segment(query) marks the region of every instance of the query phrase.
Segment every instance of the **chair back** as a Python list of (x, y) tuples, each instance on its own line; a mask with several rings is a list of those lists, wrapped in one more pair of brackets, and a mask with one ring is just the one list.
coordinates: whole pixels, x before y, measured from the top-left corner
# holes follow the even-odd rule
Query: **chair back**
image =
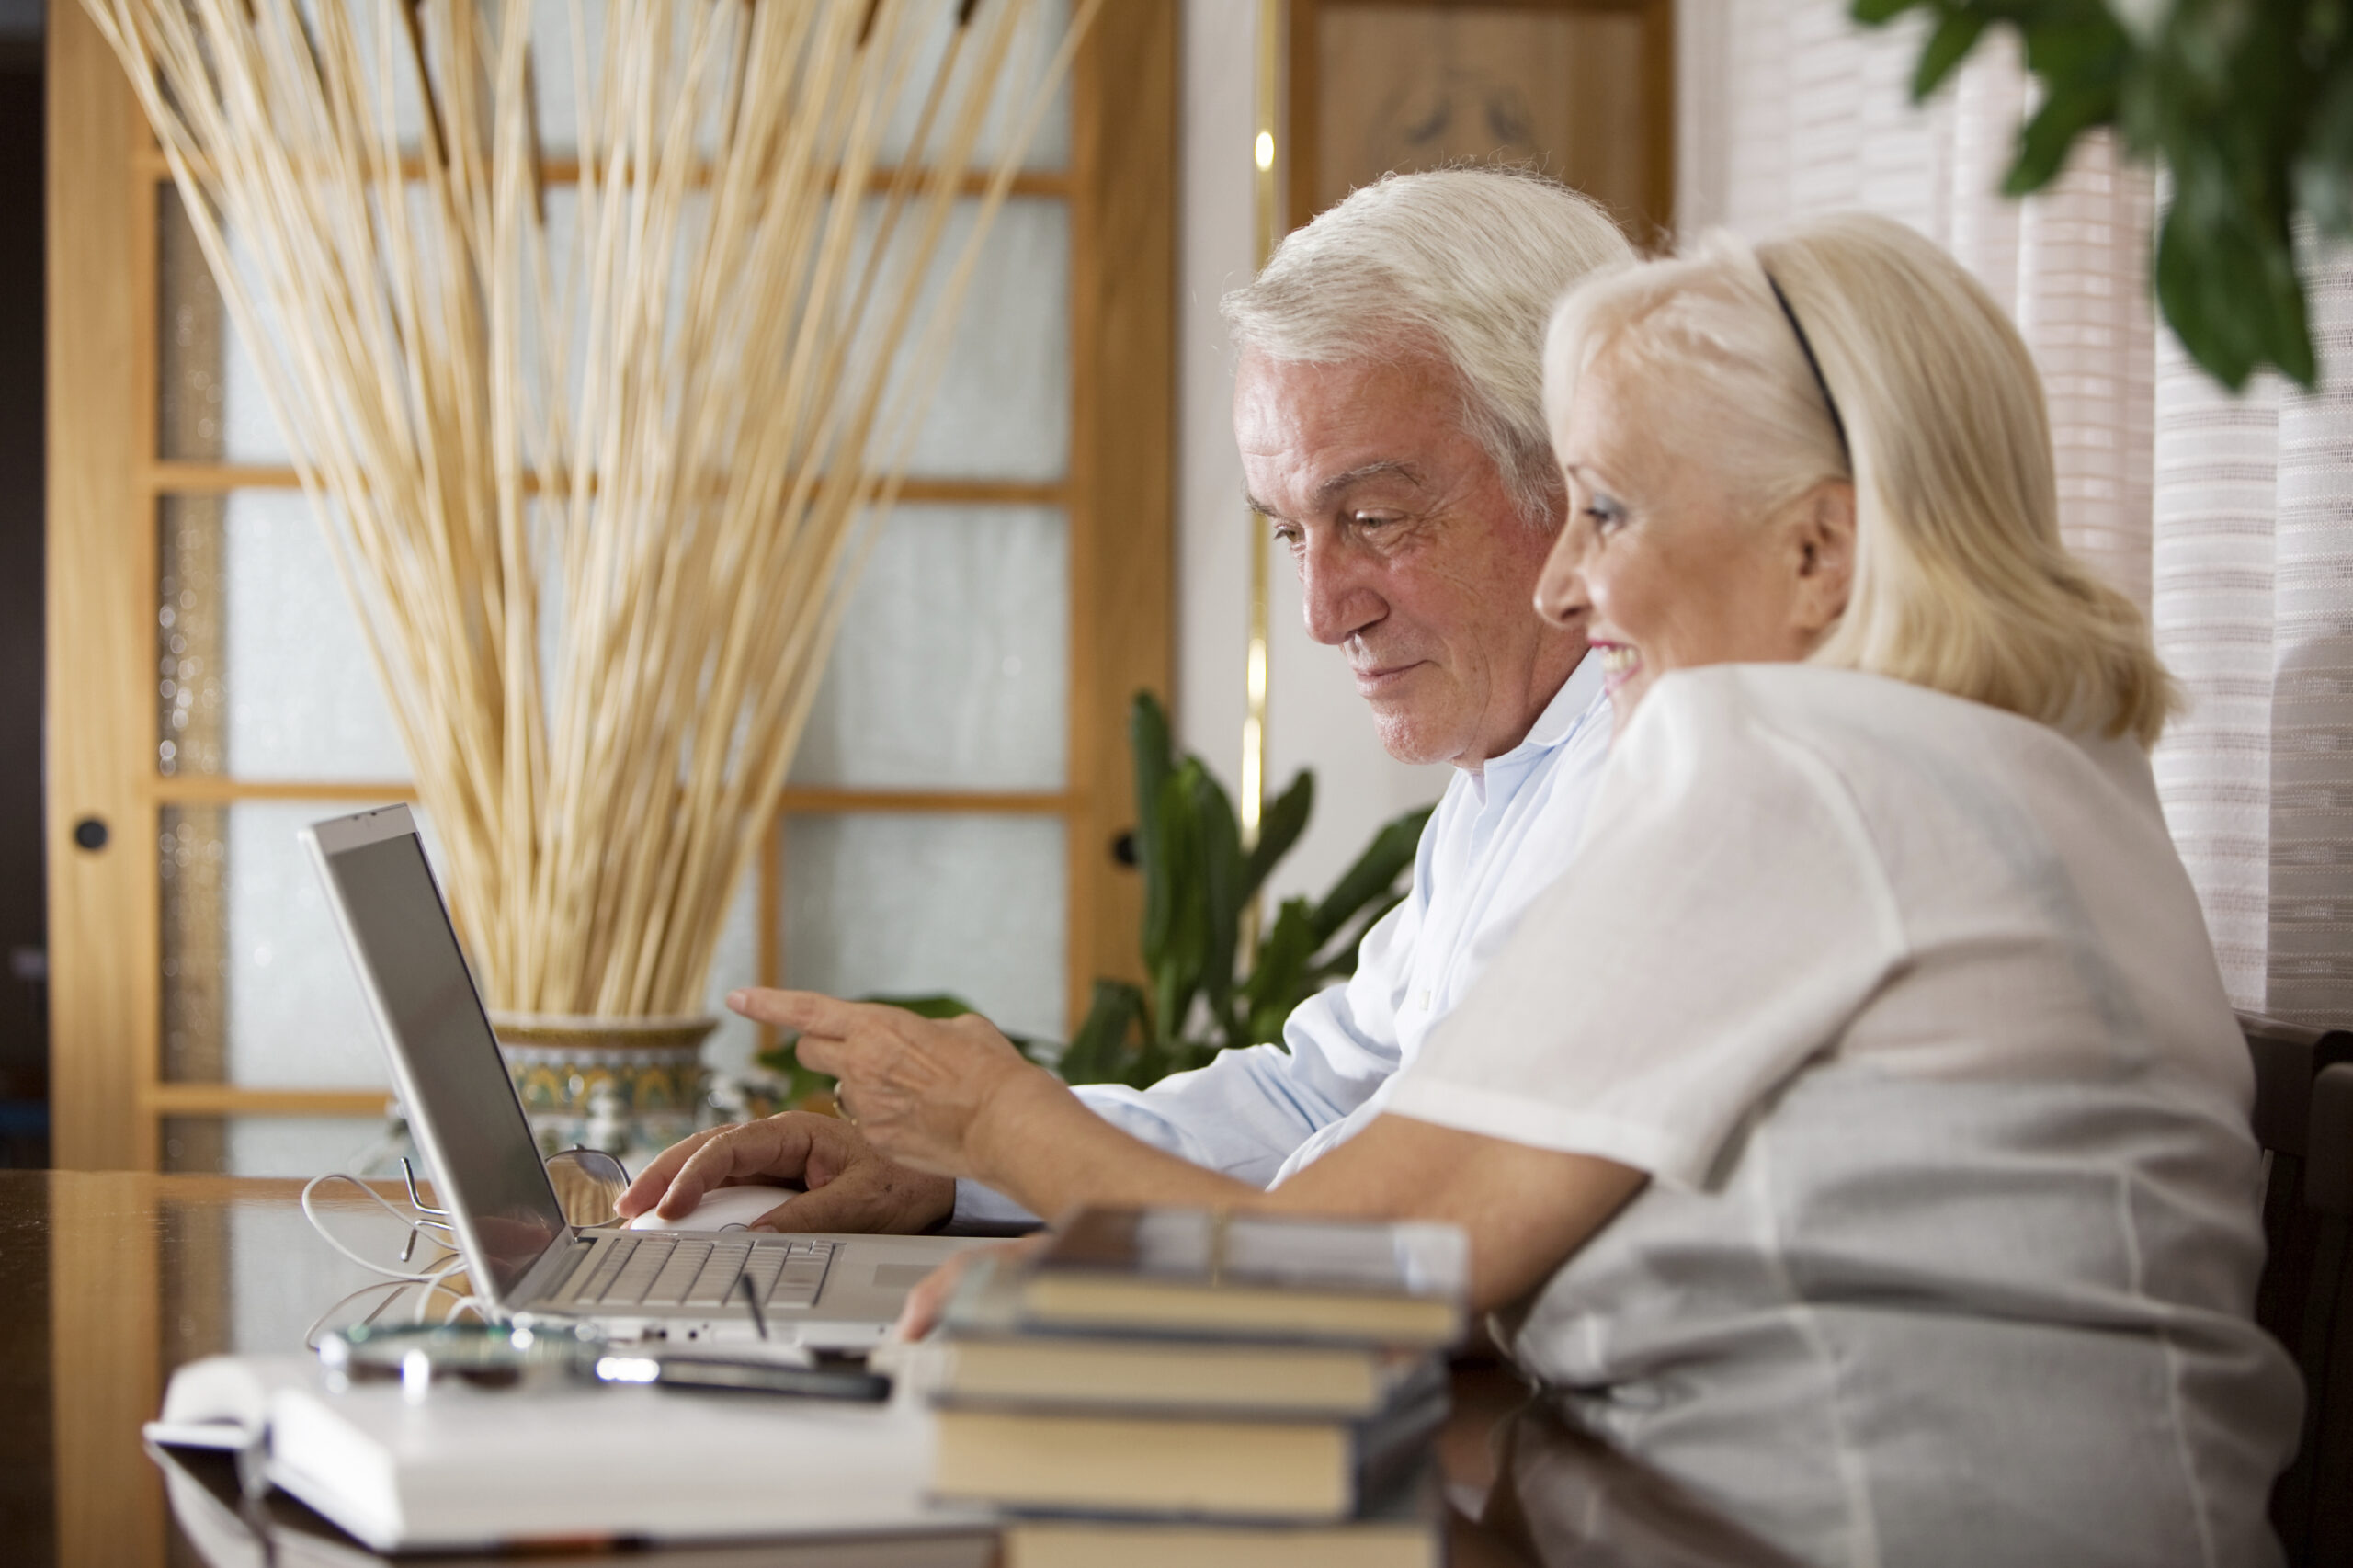
[(2293, 1355), (2302, 1374), (2308, 1400), (2297, 1457), (2275, 1485), (2270, 1514), (2290, 1565), (2353, 1562), (2353, 1262), (2347, 1256), (2348, 1232), (2353, 1232), (2353, 1031), (2312, 1029), (2242, 1012), (2238, 1017), (2253, 1057), (2256, 1081), (2253, 1127), (2268, 1156), (2263, 1215), (2268, 1253), (2257, 1293), (2257, 1320)]

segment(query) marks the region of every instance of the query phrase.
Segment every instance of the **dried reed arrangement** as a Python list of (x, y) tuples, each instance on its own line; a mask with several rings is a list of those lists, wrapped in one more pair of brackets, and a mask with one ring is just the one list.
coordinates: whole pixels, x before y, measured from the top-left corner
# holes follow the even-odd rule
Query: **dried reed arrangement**
[[(83, 0), (129, 72), (343, 571), (448, 862), (453, 911), (493, 1006), (515, 1011), (622, 1018), (697, 1012), (730, 895), (759, 850), (874, 523), (893, 500), (987, 229), (1097, 0), (1078, 0), (1063, 26), (1032, 0), (568, 0), (575, 169), (542, 157), (533, 103), (551, 70), (527, 0)], [(1057, 27), (1043, 83), (1005, 86), (1020, 29)], [(978, 221), (955, 248), (947, 234), (960, 192), (975, 199)], [(977, 150), (993, 114), (1013, 128), (983, 169)], [(908, 146), (885, 162), (890, 127)]]

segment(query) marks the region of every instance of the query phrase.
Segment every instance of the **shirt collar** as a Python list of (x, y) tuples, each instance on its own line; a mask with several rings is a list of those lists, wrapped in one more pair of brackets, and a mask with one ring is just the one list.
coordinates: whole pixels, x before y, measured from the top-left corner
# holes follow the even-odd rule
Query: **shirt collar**
[(1589, 650), (1552, 698), (1519, 746), (1495, 761), (1557, 747), (1576, 732), (1603, 695), (1604, 680), (1601, 659)]
[(1563, 744), (1581, 729), (1604, 699), (1604, 680), (1600, 659), (1589, 650), (1548, 703), (1521, 742), (1505, 754), (1462, 769), (1483, 801), (1487, 777), (1490, 770), (1518, 771)]

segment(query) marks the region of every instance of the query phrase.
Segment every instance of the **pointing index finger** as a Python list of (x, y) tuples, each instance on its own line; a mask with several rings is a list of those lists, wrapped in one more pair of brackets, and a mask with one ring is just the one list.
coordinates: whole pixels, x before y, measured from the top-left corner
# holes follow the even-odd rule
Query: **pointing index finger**
[(863, 1007), (814, 992), (749, 987), (731, 993), (726, 1000), (731, 1009), (756, 1021), (836, 1039), (847, 1033)]

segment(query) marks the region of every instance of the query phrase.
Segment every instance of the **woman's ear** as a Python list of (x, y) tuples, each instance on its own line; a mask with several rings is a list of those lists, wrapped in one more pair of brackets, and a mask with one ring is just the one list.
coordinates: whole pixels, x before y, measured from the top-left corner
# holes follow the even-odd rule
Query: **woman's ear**
[(1843, 615), (1852, 590), (1856, 548), (1856, 509), (1853, 485), (1847, 481), (1825, 481), (1803, 496), (1792, 509), (1794, 571), (1792, 606), (1797, 630), (1812, 639), (1829, 630)]

